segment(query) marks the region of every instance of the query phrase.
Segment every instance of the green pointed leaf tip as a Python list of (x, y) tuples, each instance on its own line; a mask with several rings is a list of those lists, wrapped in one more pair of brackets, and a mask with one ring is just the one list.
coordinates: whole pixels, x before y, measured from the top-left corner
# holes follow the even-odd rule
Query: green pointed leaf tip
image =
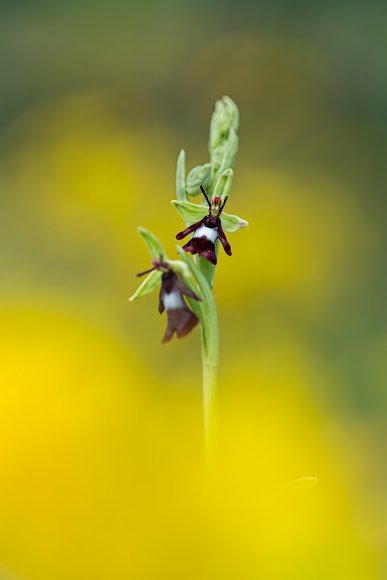
[(148, 294), (152, 292), (161, 285), (162, 271), (154, 270), (146, 276), (142, 283), (135, 292), (129, 299), (131, 302)]
[(231, 128), (236, 132), (238, 131), (239, 123), (239, 112), (235, 103), (229, 97), (225, 96), (220, 100), (216, 101), (215, 106), (215, 110), (212, 117), (210, 127), (209, 147), (210, 151), (218, 147), (223, 140), (227, 139)]
[(187, 200), (185, 185), (185, 172), (186, 158), (185, 151), (181, 150), (178, 157), (177, 161), (176, 174), (176, 199), (183, 201)]
[(200, 165), (193, 168), (189, 173), (186, 180), (186, 192), (192, 196), (196, 196), (200, 194), (200, 185), (203, 185), (205, 188), (210, 186), (211, 182), (212, 174), (212, 164), (207, 162), (206, 164)]
[(156, 236), (148, 230), (142, 227), (138, 227), (138, 232), (143, 239), (150, 253), (152, 258), (160, 258), (167, 259), (167, 256), (163, 246)]
[[(172, 200), (171, 203), (186, 223), (188, 225), (195, 223), (203, 218), (208, 212), (207, 208), (201, 205), (188, 202), (181, 202), (176, 200)], [(223, 212), (221, 217), (223, 229), (229, 233), (233, 233), (248, 226), (248, 222), (237, 216)]]

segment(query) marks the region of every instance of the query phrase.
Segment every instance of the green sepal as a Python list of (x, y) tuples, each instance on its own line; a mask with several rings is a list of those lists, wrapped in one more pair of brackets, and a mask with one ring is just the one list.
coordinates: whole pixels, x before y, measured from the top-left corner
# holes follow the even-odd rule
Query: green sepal
[(225, 231), (229, 233), (233, 233), (247, 227), (249, 225), (247, 221), (235, 215), (229, 214), (223, 211), (221, 217), (222, 226)]
[[(189, 202), (185, 202), (174, 200), (170, 202), (178, 212), (188, 226), (201, 220), (208, 214), (208, 209), (203, 206)], [(237, 216), (223, 212), (221, 216), (222, 226), (225, 231), (229, 233), (233, 233), (248, 226), (248, 222)]]
[(171, 200), (171, 203), (183, 219), (188, 226), (199, 221), (206, 215), (208, 214), (208, 207), (186, 201)]
[(203, 185), (205, 188), (211, 186), (212, 174), (212, 163), (205, 163), (205, 164), (194, 167), (189, 173), (186, 180), (186, 192), (191, 196), (196, 196), (201, 193), (200, 189), (200, 185)]
[(143, 239), (150, 253), (152, 258), (156, 258), (165, 260), (167, 259), (167, 255), (161, 243), (155, 235), (148, 230), (140, 226), (138, 228), (138, 232)]
[(154, 270), (148, 274), (141, 284), (134, 293), (129, 299), (131, 302), (152, 292), (160, 286), (161, 282), (162, 272), (158, 270)]

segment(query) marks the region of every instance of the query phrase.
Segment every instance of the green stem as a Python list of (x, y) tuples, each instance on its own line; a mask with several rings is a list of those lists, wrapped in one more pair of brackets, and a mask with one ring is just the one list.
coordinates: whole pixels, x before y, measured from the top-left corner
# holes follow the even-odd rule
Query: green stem
[[(216, 304), (212, 292), (216, 267), (197, 255), (194, 260), (189, 258), (182, 248), (177, 247), (178, 252), (197, 282), (202, 298), (201, 302), (187, 300), (201, 321), (203, 397), (205, 442), (207, 473), (213, 473), (216, 465), (217, 409), (218, 374), (219, 364), (219, 328)], [(228, 195), (232, 184), (233, 174), (232, 168), (238, 148), (238, 138), (239, 114), (237, 106), (230, 98), (226, 96), (216, 102), (215, 110), (211, 120), (209, 142), (212, 182), (210, 188), (211, 195), (219, 195), (223, 200)], [(176, 200), (181, 201), (187, 201), (187, 181), (185, 177), (185, 154), (183, 150), (179, 154), (177, 163), (176, 180)], [(194, 173), (194, 182), (209, 164), (195, 168), (190, 172), (191, 178)], [(220, 244), (216, 243), (216, 253)], [(200, 204), (207, 205), (203, 199)], [(195, 195), (199, 193), (199, 186), (196, 191)], [(187, 226), (189, 221), (185, 220)]]
[(213, 469), (215, 462), (217, 430), (217, 392), (219, 361), (219, 327), (217, 309), (212, 290), (211, 284), (207, 279), (205, 275), (197, 264), (187, 255), (183, 249), (177, 246), (177, 250), (183, 260), (187, 265), (198, 284), (203, 300), (191, 305), (196, 308), (199, 308), (198, 313), (201, 319), (202, 359), (203, 395), (204, 424), (207, 469)]
[(218, 400), (217, 402), (218, 384), (219, 354), (219, 339), (218, 324), (207, 330), (203, 325), (202, 330), (202, 367), (203, 389), (204, 427), (206, 463), (207, 472), (213, 472), (216, 464), (217, 431), (218, 417)]
[[(206, 470), (209, 477), (214, 473), (217, 460), (218, 405), (218, 385), (219, 363), (219, 326), (217, 312), (214, 301), (214, 309), (213, 316), (202, 326), (201, 339), (203, 395), (204, 426)], [(215, 266), (208, 261), (196, 255), (196, 263), (198, 268), (205, 278), (209, 287), (212, 291), (214, 280), (215, 270)]]

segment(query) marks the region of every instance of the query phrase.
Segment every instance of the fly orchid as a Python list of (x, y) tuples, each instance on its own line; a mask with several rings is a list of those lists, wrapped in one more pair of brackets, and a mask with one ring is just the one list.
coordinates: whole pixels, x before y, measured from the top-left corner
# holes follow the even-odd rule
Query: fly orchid
[[(143, 228), (138, 228), (139, 233), (145, 242), (152, 257), (152, 268), (138, 275), (147, 275), (129, 301), (135, 300), (159, 288), (159, 312), (167, 311), (168, 323), (162, 342), (168, 342), (176, 332), (177, 338), (187, 335), (201, 321), (203, 396), (204, 422), (207, 465), (211, 465), (216, 446), (217, 382), (219, 359), (219, 330), (217, 310), (213, 292), (214, 278), (219, 240), (228, 256), (233, 254), (225, 233), (237, 232), (248, 225), (246, 221), (224, 211), (233, 180), (233, 165), (238, 149), (239, 112), (237, 106), (230, 98), (226, 96), (216, 102), (214, 113), (211, 120), (208, 146), (210, 159), (204, 164), (194, 167), (186, 174), (185, 151), (181, 150), (177, 160), (176, 175), (176, 199), (170, 201), (186, 224), (185, 229), (177, 234), (176, 239), (181, 240), (193, 233), (192, 238), (182, 247), (176, 246), (180, 260), (168, 260), (164, 249), (155, 235)], [(208, 205), (189, 201), (190, 197), (198, 196), (202, 193)], [(187, 253), (196, 254), (198, 259), (192, 259)], [(211, 200), (206, 192), (211, 191)]]
[(222, 226), (221, 219), (221, 215), (227, 201), (228, 197), (226, 196), (223, 202), (220, 196), (213, 194), (211, 202), (202, 184), (200, 189), (208, 205), (208, 214), (199, 221), (191, 225), (176, 235), (176, 240), (181, 240), (191, 233), (194, 233), (193, 237), (183, 247), (184, 250), (192, 254), (198, 254), (213, 264), (217, 265), (217, 258), (215, 248), (215, 242), (219, 239), (226, 253), (231, 257), (232, 251)]
[(161, 272), (161, 286), (159, 294), (159, 302), (158, 309), (160, 314), (167, 310), (167, 328), (161, 343), (169, 342), (175, 333), (179, 339), (185, 336), (196, 326), (199, 321), (198, 317), (189, 309), (183, 298), (184, 295), (194, 299), (194, 300), (201, 301), (200, 297), (188, 287), (167, 262), (163, 262), (162, 258), (158, 259), (154, 258), (152, 261), (152, 268), (138, 274), (137, 277), (141, 277), (156, 270)]

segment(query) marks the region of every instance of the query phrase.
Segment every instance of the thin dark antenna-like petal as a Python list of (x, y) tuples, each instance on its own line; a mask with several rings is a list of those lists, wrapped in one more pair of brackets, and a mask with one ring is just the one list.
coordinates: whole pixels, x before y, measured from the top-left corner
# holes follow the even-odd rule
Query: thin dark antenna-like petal
[(227, 202), (228, 198), (228, 196), (226, 196), (222, 204), (219, 209), (217, 216), (219, 217), (224, 209), (225, 206)]
[(158, 268), (155, 266), (149, 269), (144, 271), (137, 274), (136, 275), (137, 277), (141, 277), (153, 271)]
[(212, 205), (210, 200), (202, 184), (200, 185), (200, 189), (206, 200), (210, 209)]

